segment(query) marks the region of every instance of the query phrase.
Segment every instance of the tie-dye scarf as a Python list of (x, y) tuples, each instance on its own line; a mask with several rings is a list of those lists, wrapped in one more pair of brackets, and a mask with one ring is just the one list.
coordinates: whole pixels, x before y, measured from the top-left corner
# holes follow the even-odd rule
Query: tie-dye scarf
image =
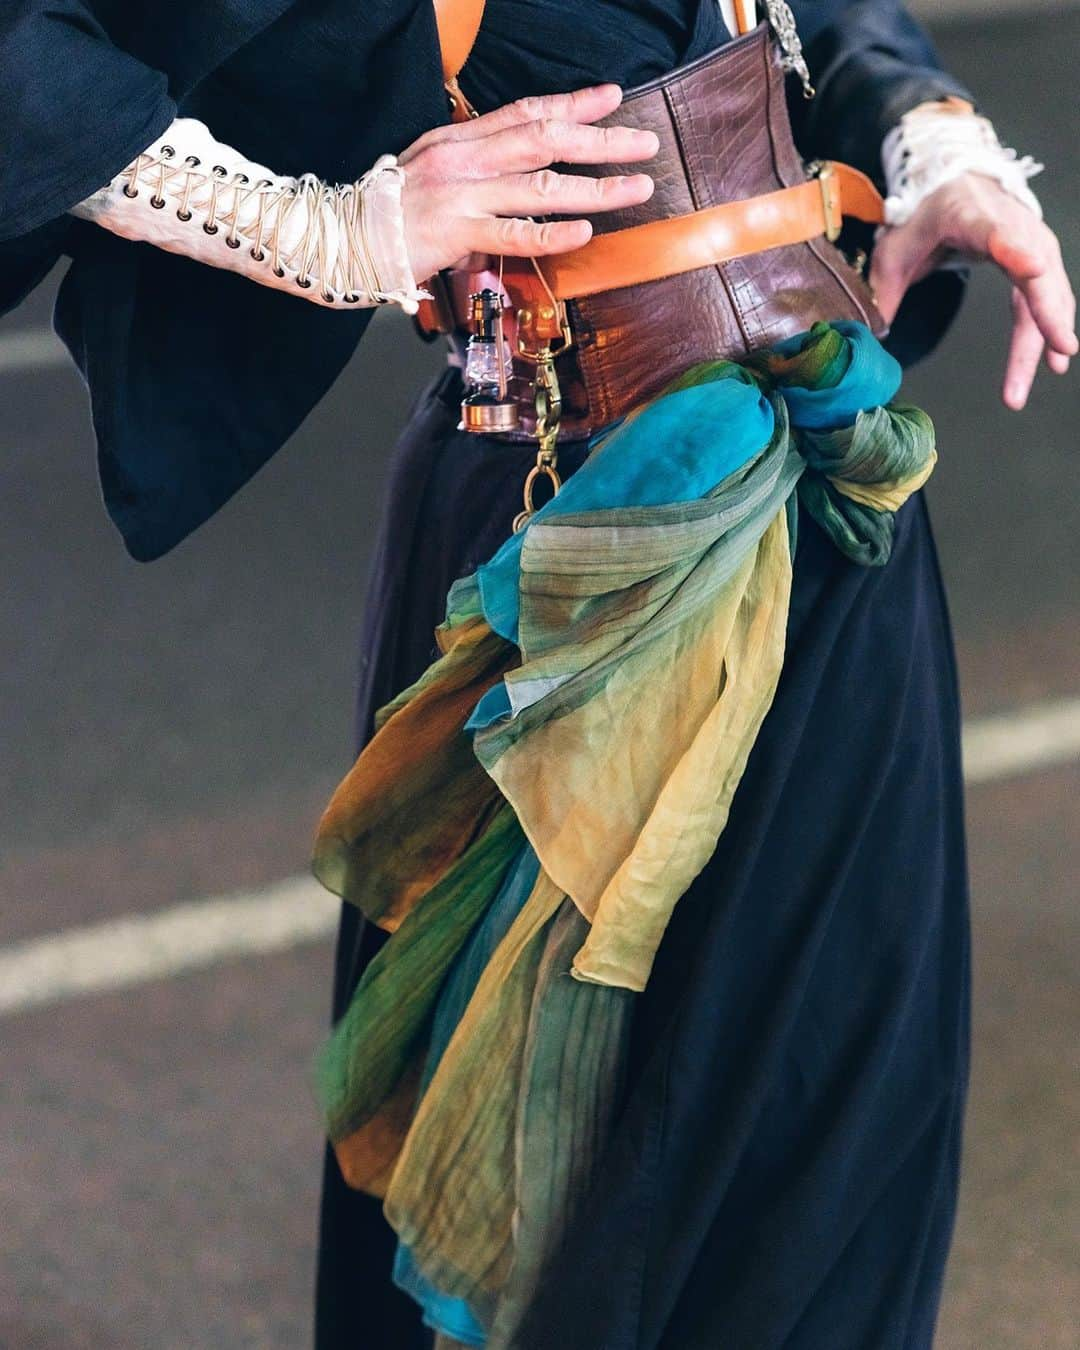
[(643, 989), (672, 908), (711, 855), (781, 672), (799, 500), (845, 554), (863, 565), (884, 565), (891, 550), (894, 511), (928, 478), (936, 458), (931, 423), (921, 411), (894, 403), (900, 369), (862, 324), (822, 324), (740, 364), (720, 360), (693, 367), (654, 400), (597, 436), (586, 461), (553, 498), (476, 573), (453, 583), (436, 637), (443, 656), (376, 716), (376, 732), (331, 801), (319, 829), (315, 874), (392, 935), (365, 972), (322, 1057), (320, 1079), (329, 1132), (349, 1183), (385, 1198), (386, 1213), (401, 1239), (397, 1276), (449, 1333), (490, 1346), (510, 1345), (514, 1324), (585, 1188), (614, 1108), (633, 992)]

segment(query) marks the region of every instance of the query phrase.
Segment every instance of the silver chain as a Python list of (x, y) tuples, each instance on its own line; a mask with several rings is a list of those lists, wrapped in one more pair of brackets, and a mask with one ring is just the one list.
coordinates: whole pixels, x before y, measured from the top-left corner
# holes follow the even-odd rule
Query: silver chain
[(782, 52), (781, 64), (784, 71), (797, 73), (802, 85), (804, 96), (808, 99), (813, 97), (815, 92), (805, 58), (794, 15), (787, 0), (764, 0), (769, 23), (776, 36)]

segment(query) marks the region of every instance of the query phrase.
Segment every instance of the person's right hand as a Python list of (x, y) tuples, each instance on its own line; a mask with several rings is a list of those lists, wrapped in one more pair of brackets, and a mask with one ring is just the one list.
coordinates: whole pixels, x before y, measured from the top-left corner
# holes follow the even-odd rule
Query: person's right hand
[(475, 254), (543, 257), (582, 246), (593, 233), (589, 221), (581, 219), (535, 222), (528, 216), (589, 214), (641, 203), (650, 197), (655, 183), (646, 173), (597, 178), (554, 171), (551, 164), (627, 164), (655, 157), (660, 144), (654, 132), (622, 127), (599, 128), (589, 125), (614, 111), (622, 100), (622, 89), (609, 83), (564, 95), (525, 98), (467, 122), (436, 128), (424, 134), (397, 158), (406, 171), (402, 198), (406, 241), (414, 275), (420, 281)]

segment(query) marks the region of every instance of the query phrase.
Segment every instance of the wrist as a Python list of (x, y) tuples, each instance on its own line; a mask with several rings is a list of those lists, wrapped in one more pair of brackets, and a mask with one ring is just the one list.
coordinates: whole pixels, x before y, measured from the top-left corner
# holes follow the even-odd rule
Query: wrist
[(885, 138), (881, 150), (886, 187), (885, 220), (887, 227), (905, 224), (926, 198), (946, 184), (972, 173), (991, 179), (1041, 218), (1043, 210), (1026, 181), (1044, 168), (1029, 156), (1018, 158), (1016, 151), (1002, 146), (990, 120), (975, 113), (969, 102), (953, 97), (921, 104), (905, 114)]
[(362, 199), (364, 236), (373, 273), (374, 288), (382, 301), (395, 303), (409, 314), (416, 314), (420, 300), (431, 298), (429, 292), (418, 286), (411, 262), (405, 227), (404, 210), (404, 190), (407, 171), (393, 155), (383, 155), (356, 185)]

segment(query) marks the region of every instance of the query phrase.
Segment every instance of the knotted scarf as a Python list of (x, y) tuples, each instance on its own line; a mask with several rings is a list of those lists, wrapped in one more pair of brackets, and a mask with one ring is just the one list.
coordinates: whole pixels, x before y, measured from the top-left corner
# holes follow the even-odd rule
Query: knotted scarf
[(315, 875), (392, 935), (369, 965), (320, 1059), (320, 1086), (329, 1132), (348, 1182), (379, 1196), (401, 1241), (396, 1277), (464, 1340), (503, 1346), (583, 1194), (615, 1109), (633, 992), (643, 989), (673, 907), (712, 854), (782, 668), (799, 501), (849, 559), (873, 567), (889, 560), (896, 508), (930, 476), (936, 457), (931, 423), (922, 411), (894, 403), (901, 370), (862, 324), (825, 322), (743, 362), (713, 361), (693, 367), (653, 400), (596, 436), (586, 461), (547, 504), (485, 564), (450, 588), (436, 663), (376, 715), (375, 733), (327, 807), (316, 841)]

